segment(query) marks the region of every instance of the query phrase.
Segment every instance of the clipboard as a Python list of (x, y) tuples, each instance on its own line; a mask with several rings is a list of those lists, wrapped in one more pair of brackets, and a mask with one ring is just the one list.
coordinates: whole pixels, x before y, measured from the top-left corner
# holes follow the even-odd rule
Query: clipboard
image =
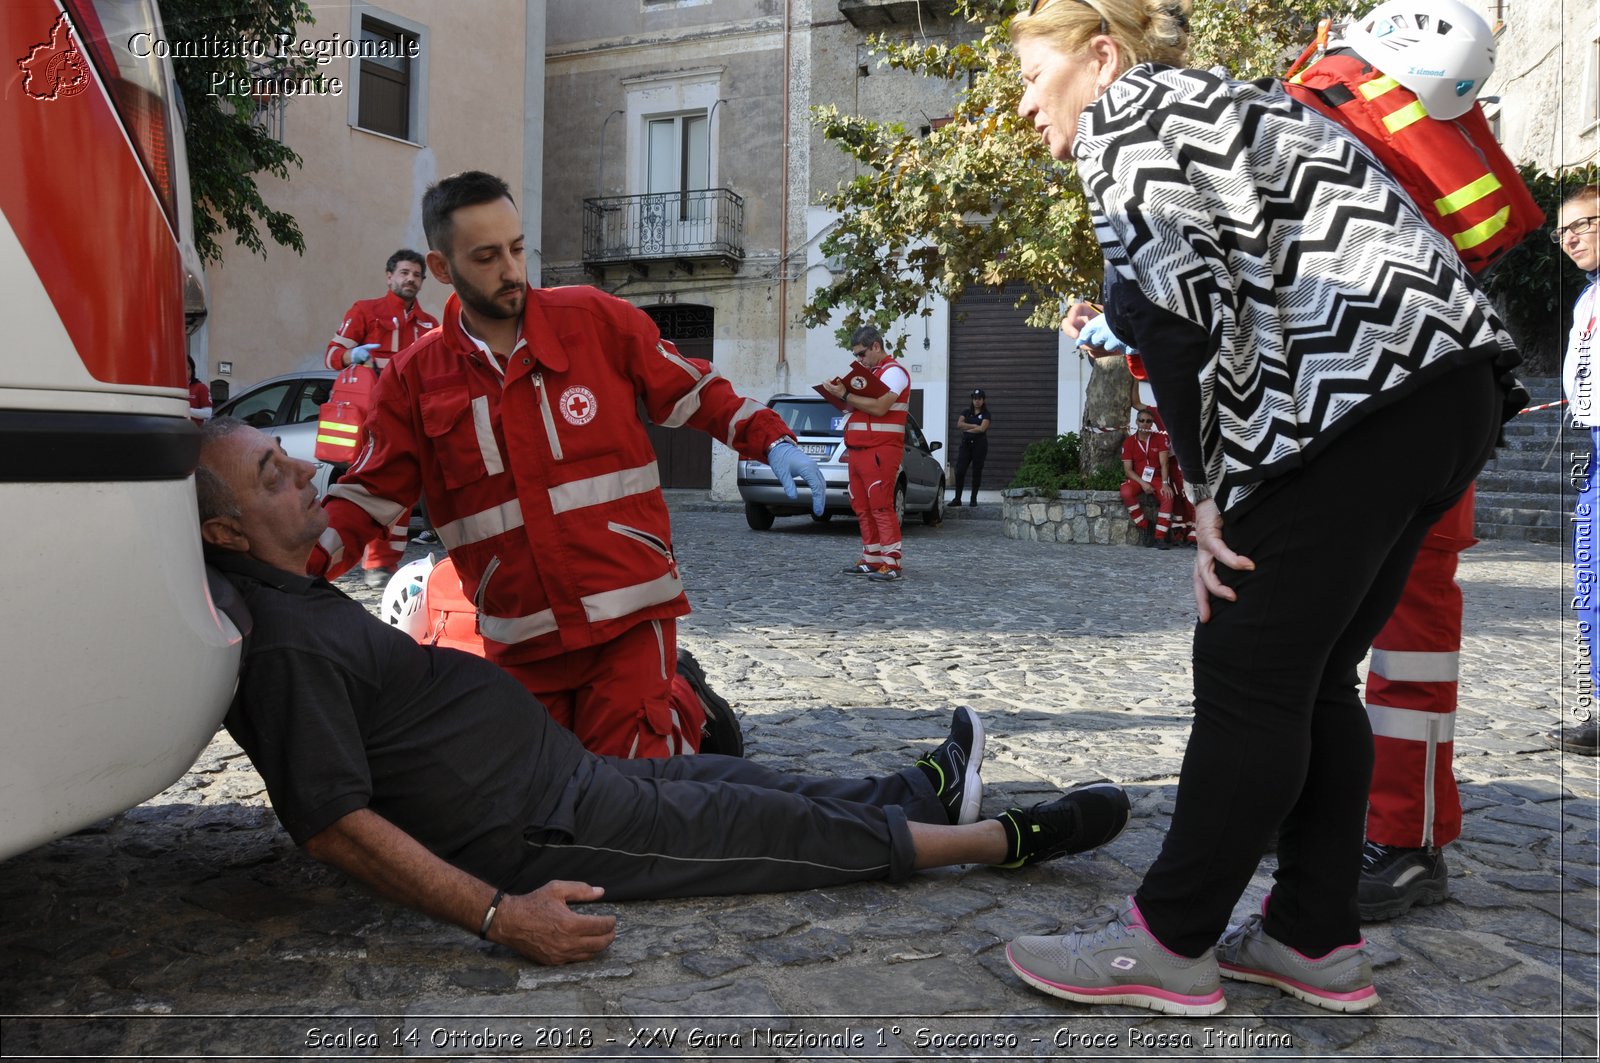
[[(853, 360), (846, 372), (835, 380), (845, 385), (848, 394), (854, 394), (864, 398), (877, 398), (888, 392), (888, 388), (874, 375), (873, 371), (857, 360)], [(844, 402), (830, 393), (820, 385), (814, 385), (814, 390), (840, 411), (847, 411), (852, 409)]]

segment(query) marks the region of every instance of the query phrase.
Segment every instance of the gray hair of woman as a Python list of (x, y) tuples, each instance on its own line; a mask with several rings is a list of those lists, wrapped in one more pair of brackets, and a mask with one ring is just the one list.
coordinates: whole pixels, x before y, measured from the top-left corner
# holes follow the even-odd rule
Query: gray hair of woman
[(1009, 30), (1013, 44), (1025, 38), (1039, 38), (1062, 52), (1075, 53), (1085, 49), (1094, 36), (1106, 35), (1116, 44), (1123, 69), (1147, 62), (1182, 66), (1188, 47), (1190, 2), (1183, 0), (1037, 0), (1029, 10), (1014, 17)]

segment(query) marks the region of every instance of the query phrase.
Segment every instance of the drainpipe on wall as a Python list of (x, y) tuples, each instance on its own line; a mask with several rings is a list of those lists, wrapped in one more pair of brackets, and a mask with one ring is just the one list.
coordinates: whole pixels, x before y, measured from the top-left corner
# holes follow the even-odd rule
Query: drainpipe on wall
[(792, 0), (785, 0), (783, 34), (782, 145), (780, 206), (780, 244), (777, 275), (778, 285), (778, 355), (777, 366), (780, 372), (787, 373), (786, 341), (787, 337), (787, 276), (789, 209), (790, 111), (791, 55), (791, 24)]
[(543, 134), (545, 126), (544, 60), (546, 41), (545, 4), (528, 5), (525, 17), (524, 102), (522, 135), (523, 139), (522, 165), (523, 171), (521, 209), (528, 259), (527, 270), (529, 283), (536, 287), (542, 286)]

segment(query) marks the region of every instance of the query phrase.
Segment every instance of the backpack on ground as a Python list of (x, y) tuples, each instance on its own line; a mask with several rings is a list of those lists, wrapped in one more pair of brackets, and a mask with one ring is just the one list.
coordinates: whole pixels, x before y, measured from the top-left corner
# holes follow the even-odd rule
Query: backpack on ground
[(363, 423), (374, 402), (378, 376), (377, 371), (365, 365), (352, 365), (340, 371), (331, 388), (328, 401), (320, 405), (314, 455), (317, 460), (347, 466), (355, 459), (360, 443)]

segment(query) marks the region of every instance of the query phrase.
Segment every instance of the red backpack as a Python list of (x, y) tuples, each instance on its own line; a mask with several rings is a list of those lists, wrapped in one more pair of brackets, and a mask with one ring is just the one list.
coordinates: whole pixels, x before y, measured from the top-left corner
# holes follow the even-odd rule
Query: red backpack
[(1428, 116), (1415, 95), (1347, 49), (1336, 48), (1287, 78), (1285, 86), (1290, 95), (1333, 120), (1361, 140), (1414, 200), (1430, 224), (1450, 239), (1471, 273), (1481, 274), (1545, 222), (1543, 216), (1515, 166), (1498, 145), (1478, 103), (1458, 118), (1442, 121)]
[(329, 400), (319, 407), (317, 434), (314, 453), (317, 460), (337, 464), (349, 464), (354, 460), (360, 442), (362, 426), (374, 400), (378, 377), (377, 371), (365, 365), (351, 365), (338, 374), (330, 391)]
[(464, 590), (453, 560), (447, 557), (435, 563), (427, 575), (425, 605), (427, 616), (426, 634), (418, 640), (425, 645), (434, 645), (462, 650), (483, 658), (486, 652), (484, 641), (477, 629), (477, 608)]

